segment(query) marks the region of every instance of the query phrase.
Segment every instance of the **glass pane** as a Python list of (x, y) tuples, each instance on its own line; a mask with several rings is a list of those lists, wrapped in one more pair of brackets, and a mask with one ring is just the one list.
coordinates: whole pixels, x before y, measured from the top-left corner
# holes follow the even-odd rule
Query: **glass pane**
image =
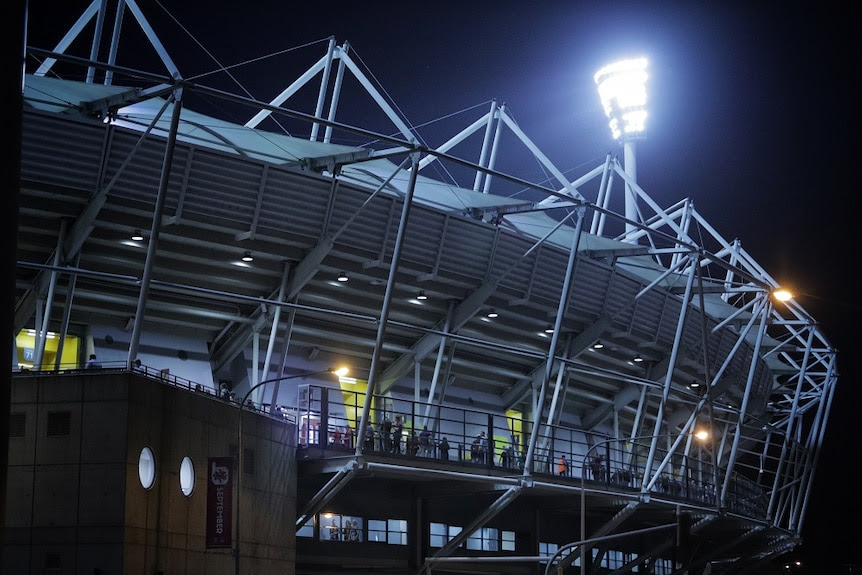
[(145, 489), (149, 489), (154, 485), (156, 472), (153, 451), (148, 447), (144, 447), (141, 452), (139, 459), (139, 478), (142, 485)]
[(357, 517), (343, 516), (343, 537), (345, 541), (358, 542), (363, 541), (363, 518)]
[(386, 542), (386, 522), (381, 520), (368, 520), (368, 541), (377, 542)]
[(180, 486), (182, 491), (185, 496), (190, 496), (194, 489), (195, 483), (194, 468), (193, 461), (187, 456), (182, 459), (179, 476)]
[(512, 531), (502, 531), (501, 534), (502, 546), (502, 550), (507, 551), (515, 551), (515, 533)]
[(342, 540), (341, 526), (342, 528), (341, 520), (341, 516), (335, 515), (323, 517), (321, 531), (321, 540), (334, 541), (338, 541)]

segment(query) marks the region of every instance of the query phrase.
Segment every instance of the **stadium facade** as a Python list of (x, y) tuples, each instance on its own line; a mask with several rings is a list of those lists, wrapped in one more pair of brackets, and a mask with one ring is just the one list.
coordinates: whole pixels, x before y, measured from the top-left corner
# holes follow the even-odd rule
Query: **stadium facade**
[[(737, 241), (724, 239), (687, 198), (662, 208), (612, 154), (572, 180), (548, 159), (502, 106), (493, 101), (441, 144), (428, 145), (352, 56), (348, 46), (329, 39), (303, 74), (267, 102), (184, 78), (146, 16), (133, 1), (122, 19), (94, 2), (57, 46), (27, 46), (22, 125), (12, 396), (3, 570), (53, 573), (549, 573), (748, 573), (798, 546), (837, 377), (836, 354), (814, 319), (796, 302), (775, 299), (779, 284)], [(72, 55), (75, 38), (120, 38), (111, 21), (137, 26), (165, 66), (160, 72), (121, 65), (113, 42), (87, 44), (85, 55)], [(376, 130), (338, 115), (353, 84), (391, 126)], [(519, 176), (499, 159), (502, 145), (521, 147), (548, 177), (539, 182)], [(310, 111), (291, 105), (311, 89)], [(231, 121), (218, 118), (216, 100), (231, 109)], [(350, 376), (334, 376), (331, 367), (350, 365)], [(102, 367), (84, 369), (91, 353)], [(31, 14), (31, 27), (48, 15)]]

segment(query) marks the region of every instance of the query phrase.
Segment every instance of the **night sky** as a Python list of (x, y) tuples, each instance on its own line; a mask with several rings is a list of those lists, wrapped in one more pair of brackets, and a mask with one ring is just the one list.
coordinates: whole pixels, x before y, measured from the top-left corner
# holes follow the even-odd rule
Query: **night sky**
[[(233, 3), (165, 2), (169, 16), (157, 2), (138, 0), (187, 79), (226, 66), (278, 54), (249, 64), (199, 78), (199, 82), (269, 101), (323, 54), (328, 36), (350, 43), (352, 57), (362, 62), (413, 125), (433, 147), (489, 110), (491, 99), (504, 104), (520, 126), (555, 165), (574, 178), (602, 162), (607, 153), (619, 151), (610, 137), (592, 78), (599, 67), (622, 57), (644, 55), (650, 59), (650, 114), (647, 137), (638, 147), (638, 182), (663, 207), (691, 197), (697, 209), (725, 239), (741, 239), (744, 248), (776, 279), (790, 286), (839, 352), (840, 378), (804, 530), (803, 556), (811, 573), (848, 573), (852, 562), (862, 572), (862, 506), (856, 482), (847, 469), (858, 466), (862, 453), (854, 434), (860, 427), (854, 412), (861, 399), (855, 358), (862, 307), (851, 295), (850, 286), (859, 262), (857, 228), (851, 224), (856, 186), (850, 184), (859, 166), (851, 161), (850, 135), (858, 133), (858, 76), (859, 31), (850, 26), (859, 18), (827, 4), (754, 3), (666, 2), (343, 2), (281, 3), (247, 0), (238, 8), (216, 9)], [(31, 44), (49, 49), (89, 2), (31, 1)], [(140, 54), (121, 43), (121, 56), (152, 59), (151, 51), (140, 42)], [(537, 179), (536, 163), (513, 161), (525, 179)], [(348, 115), (364, 112), (345, 108), (343, 122), (363, 122)], [(392, 128), (382, 124), (373, 128), (391, 134)], [(44, 18), (57, 9), (49, 25)]]

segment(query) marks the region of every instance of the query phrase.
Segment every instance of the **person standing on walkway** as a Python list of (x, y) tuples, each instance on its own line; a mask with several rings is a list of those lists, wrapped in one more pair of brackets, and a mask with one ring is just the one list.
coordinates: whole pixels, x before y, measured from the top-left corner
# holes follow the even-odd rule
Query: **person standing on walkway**
[(395, 421), (392, 425), (392, 453), (401, 453), (401, 444), (403, 436), (403, 424), (400, 416), (396, 416)]
[(449, 444), (447, 438), (444, 436), (441, 440), (438, 446), (441, 461), (449, 461)]
[(422, 457), (432, 457), (432, 448), (431, 433), (426, 424), (425, 426), (424, 424), (423, 429), (420, 433), (419, 437), (420, 451)]
[(568, 475), (568, 462), (566, 458), (565, 454), (563, 454), (558, 462), (558, 466), (557, 470), (559, 476), (564, 476)]

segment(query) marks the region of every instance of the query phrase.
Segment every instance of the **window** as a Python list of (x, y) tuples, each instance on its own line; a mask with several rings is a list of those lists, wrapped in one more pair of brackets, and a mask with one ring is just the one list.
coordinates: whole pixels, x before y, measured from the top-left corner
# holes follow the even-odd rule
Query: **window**
[(350, 542), (363, 542), (364, 521), (363, 518), (359, 517), (343, 516), (343, 540)]
[(555, 554), (559, 547), (557, 544), (544, 542), (539, 542), (539, 555), (549, 557)]
[(49, 412), (47, 415), (47, 436), (69, 436), (71, 432), (71, 412), (67, 411), (62, 412)]
[(625, 563), (623, 552), (618, 550), (609, 550), (606, 554), (606, 567), (613, 569), (622, 567)]
[[(462, 527), (458, 526), (449, 525), (441, 523), (430, 523), (430, 536), (429, 545), (432, 547), (442, 547), (457, 536), (462, 532)], [(459, 547), (465, 547), (465, 543), (463, 541)], [(469, 547), (478, 549), (480, 547)], [(481, 537), (477, 536), (480, 541)]]
[(499, 550), (498, 531), (496, 528), (483, 527), (477, 530), (468, 537), (466, 542), (468, 549), (476, 550), (489, 551), (495, 552)]
[(340, 515), (326, 514), (322, 518), (321, 522), (320, 539), (323, 541), (342, 541), (342, 518)]
[(407, 524), (406, 520), (390, 519), (388, 520), (368, 520), (368, 541), (375, 542), (383, 542), (396, 545), (407, 545)]
[(139, 478), (142, 485), (145, 489), (150, 489), (154, 485), (156, 473), (154, 456), (152, 450), (148, 447), (144, 447), (141, 452), (139, 459)]
[(388, 519), (387, 522), (387, 529), (388, 533), (387, 542), (390, 544), (403, 545), (407, 544), (407, 520)]
[(21, 412), (17, 412), (10, 415), (9, 437), (25, 437), (26, 421), (26, 414)]
[[(555, 555), (561, 547), (555, 543), (539, 542), (539, 554), (548, 557)], [(558, 558), (564, 558), (571, 554), (574, 550), (576, 554), (576, 557), (572, 564), (574, 566), (580, 566), (580, 558), (576, 547), (570, 547), (560, 552)], [(592, 549), (593, 555), (595, 557), (598, 551), (597, 549)]]
[(515, 531), (501, 531), (501, 550), (506, 551), (515, 551)]
[[(321, 516), (320, 525), (320, 541), (327, 541), (361, 542), (364, 541), (364, 519), (361, 517), (349, 516), (330, 513), (326, 513)], [(305, 525), (302, 529), (297, 531), (297, 537), (308, 537), (313, 535), (307, 530)], [(301, 534), (300, 531), (306, 531)]]
[(182, 491), (185, 496), (190, 496), (194, 489), (195, 485), (194, 465), (190, 457), (187, 456), (182, 459), (179, 475), (180, 486)]
[[(515, 531), (501, 531), (495, 528), (484, 527), (471, 534), (461, 546), (468, 549), (494, 552), (501, 551), (515, 551)], [(429, 531), (429, 543), (431, 547), (441, 548), (461, 533), (462, 528), (458, 526), (447, 525), (442, 523), (431, 523)]]
[(439, 548), (443, 548), (448, 540), (447, 526), (444, 523), (430, 523), (430, 535), (429, 546)]
[(317, 522), (315, 517), (308, 521), (302, 526), (296, 530), (296, 537), (301, 538), (313, 538)]

